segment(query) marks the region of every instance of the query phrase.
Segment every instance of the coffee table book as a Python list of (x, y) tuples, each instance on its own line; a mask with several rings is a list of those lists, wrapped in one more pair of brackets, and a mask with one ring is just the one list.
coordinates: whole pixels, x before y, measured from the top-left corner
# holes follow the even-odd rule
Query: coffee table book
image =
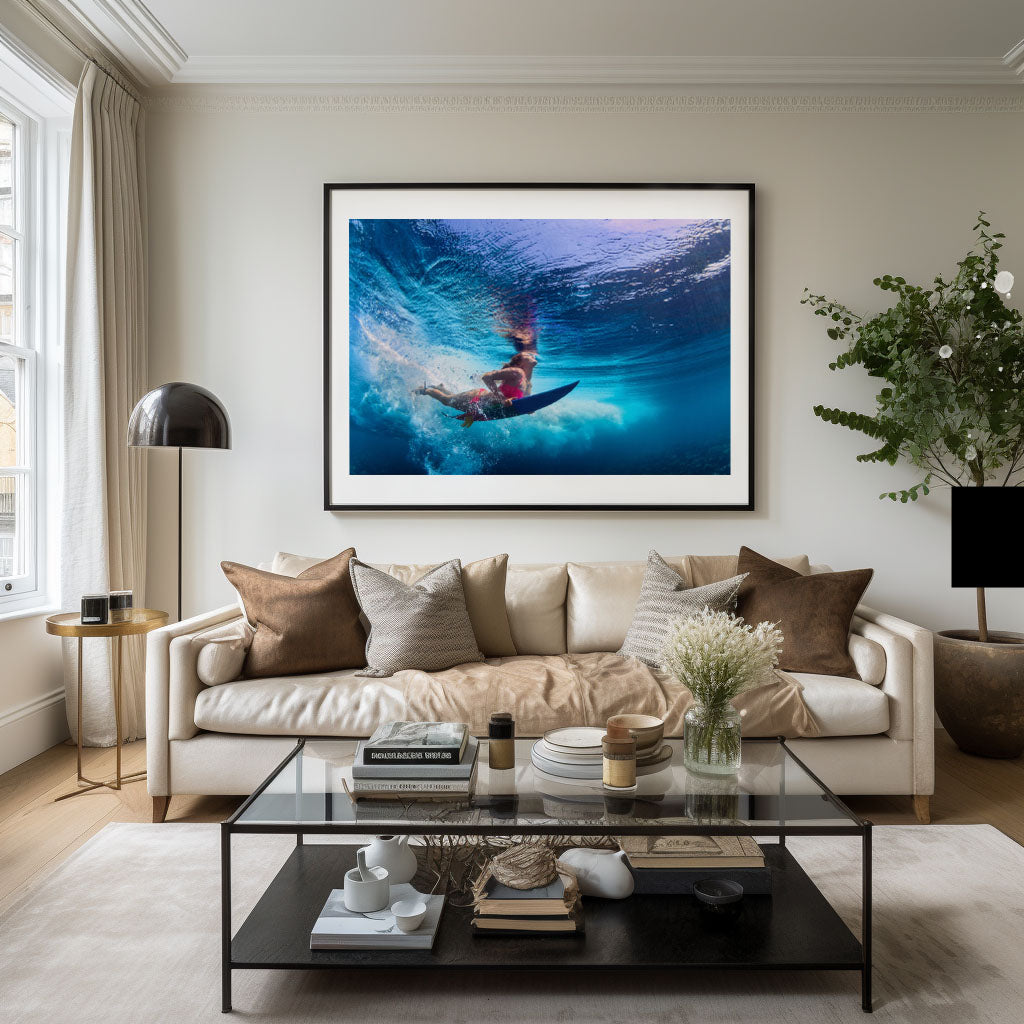
[(583, 932), (582, 902), (575, 874), (560, 869), (552, 883), (527, 889), (517, 889), (497, 882), (487, 864), (474, 885), (474, 914), (472, 925), (475, 934), (536, 934), (540, 935), (557, 934), (564, 935)]
[(474, 934), (479, 936), (528, 935), (540, 937), (549, 935), (563, 937), (574, 935), (583, 935), (585, 930), (582, 906), (578, 905), (567, 915), (561, 918), (545, 917), (514, 918), (503, 916), (490, 916), (478, 915), (473, 918), (472, 925)]
[(620, 848), (626, 853), (629, 864), (634, 868), (763, 868), (765, 864), (764, 854), (759, 844), (751, 836), (737, 835), (679, 836), (624, 836), (619, 839)]
[(427, 895), (419, 893), (410, 883), (391, 885), (390, 894), (390, 905), (403, 900), (423, 900), (427, 905), (427, 912), (422, 924), (414, 932), (404, 932), (399, 929), (389, 909), (370, 914), (353, 913), (344, 906), (344, 889), (333, 889), (313, 928), (310, 938), (310, 950), (357, 949), (391, 949), (430, 950), (433, 946), (445, 899), (443, 895)]
[(437, 722), (386, 722), (376, 730), (362, 747), (363, 764), (460, 764), (468, 742), (468, 727), (463, 723)]
[(474, 771), (479, 749), (479, 739), (471, 736), (467, 741), (464, 754), (458, 763), (432, 763), (426, 764), (404, 763), (364, 763), (363, 753), (366, 742), (362, 740), (358, 742), (351, 770), (353, 780), (371, 779), (432, 780), (468, 780)]
[(351, 793), (355, 799), (436, 799), (449, 800), (461, 797), (468, 798), (473, 791), (476, 779), (475, 764), (471, 774), (466, 780), (392, 779), (365, 778), (353, 779)]

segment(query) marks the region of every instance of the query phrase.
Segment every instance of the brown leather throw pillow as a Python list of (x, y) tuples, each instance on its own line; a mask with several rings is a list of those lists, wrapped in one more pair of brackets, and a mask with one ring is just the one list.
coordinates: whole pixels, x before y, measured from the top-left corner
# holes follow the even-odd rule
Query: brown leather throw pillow
[(778, 624), (785, 637), (778, 667), (786, 671), (857, 677), (856, 669), (848, 651), (850, 625), (856, 608), (873, 575), (873, 569), (803, 575), (745, 547), (740, 548), (737, 572), (747, 574), (739, 589), (736, 614), (752, 625), (766, 620)]
[(314, 565), (293, 578), (226, 561), (220, 564), (228, 580), (239, 594), (247, 617), (255, 631), (243, 668), (243, 677), (249, 678), (310, 673), (365, 666), (366, 633), (361, 623), (350, 574), (350, 560), (355, 554), (354, 548), (349, 548), (332, 558)]

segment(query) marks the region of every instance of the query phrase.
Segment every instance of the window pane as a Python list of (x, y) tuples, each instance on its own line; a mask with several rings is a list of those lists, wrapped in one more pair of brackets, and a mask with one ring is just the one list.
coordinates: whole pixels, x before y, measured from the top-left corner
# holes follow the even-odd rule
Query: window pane
[(15, 344), (15, 331), (14, 301), (16, 266), (16, 241), (0, 231), (0, 341)]
[(14, 226), (13, 216), (14, 212), (13, 191), (14, 181), (14, 138), (15, 132), (14, 125), (0, 114), (0, 225)]
[[(25, 511), (25, 495), (24, 490), (27, 482), (24, 477), (8, 476), (0, 476), (0, 579), (22, 576), (26, 572), (25, 557), (26, 546), (25, 537), (25, 530), (27, 523)], [(0, 595), (4, 591), (0, 587)]]
[(19, 464), (17, 418), (17, 412), (19, 383), (18, 379), (21, 361), (9, 355), (0, 355), (0, 469), (13, 467)]

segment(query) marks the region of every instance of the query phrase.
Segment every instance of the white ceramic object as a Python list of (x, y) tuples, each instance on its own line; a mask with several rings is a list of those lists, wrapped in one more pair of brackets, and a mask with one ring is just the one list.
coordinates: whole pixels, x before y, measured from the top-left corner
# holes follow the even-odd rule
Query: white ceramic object
[(382, 867), (388, 872), (390, 884), (396, 885), (411, 882), (417, 871), (418, 865), (416, 855), (409, 845), (409, 836), (380, 835), (375, 837), (369, 846), (363, 848), (367, 865)]
[(546, 732), (543, 738), (550, 747), (570, 753), (601, 753), (604, 730), (592, 727), (563, 727)]
[(391, 912), (394, 916), (396, 924), (402, 932), (412, 932), (419, 928), (426, 916), (427, 906), (423, 900), (402, 900), (392, 905)]
[(390, 891), (389, 875), (387, 871), (380, 867), (369, 867), (366, 872), (373, 877), (369, 880), (363, 880), (358, 866), (346, 872), (344, 886), (344, 905), (350, 912), (365, 914), (384, 910), (389, 905)]
[(559, 855), (559, 860), (575, 870), (581, 894), (588, 896), (595, 896), (610, 899), (623, 899), (630, 896), (634, 889), (634, 879), (627, 865), (625, 851), (600, 850), (576, 848)]

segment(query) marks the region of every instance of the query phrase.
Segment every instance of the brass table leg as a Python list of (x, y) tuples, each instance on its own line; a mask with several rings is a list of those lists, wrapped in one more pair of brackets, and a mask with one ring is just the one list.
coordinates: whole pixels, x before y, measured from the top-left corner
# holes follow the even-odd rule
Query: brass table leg
[(115, 663), (114, 668), (113, 689), (116, 735), (116, 776), (114, 780), (102, 781), (91, 780), (82, 774), (82, 712), (83, 690), (83, 637), (78, 637), (77, 720), (77, 780), (78, 786), (75, 790), (55, 798), (55, 802), (100, 788), (120, 790), (124, 783), (142, 780), (147, 772), (142, 770), (122, 776), (121, 763), (123, 733), (121, 713), (123, 660), (122, 654), (122, 636), (116, 638), (116, 651), (111, 651), (112, 659)]

